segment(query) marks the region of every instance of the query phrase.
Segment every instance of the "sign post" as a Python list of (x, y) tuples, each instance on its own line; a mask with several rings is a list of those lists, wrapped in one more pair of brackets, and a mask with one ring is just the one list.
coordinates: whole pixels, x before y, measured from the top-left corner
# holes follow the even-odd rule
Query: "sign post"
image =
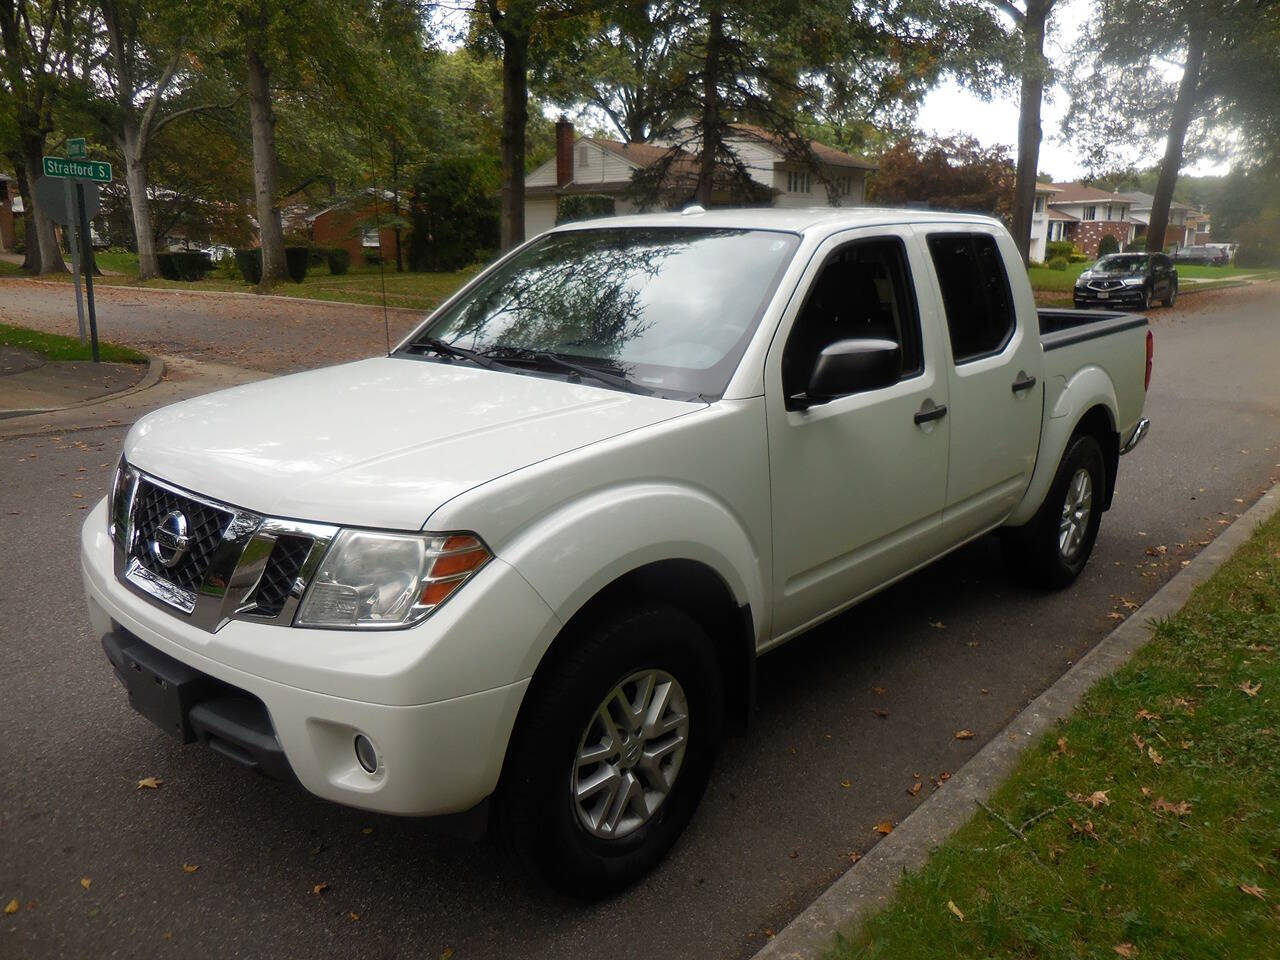
[[(66, 208), (64, 217), (54, 218), (69, 226), (75, 224), (73, 232), (73, 263), (77, 276), (76, 284), (77, 310), (80, 321), (82, 343), (84, 339), (84, 319), (81, 311), (79, 277), (84, 276), (87, 306), (89, 335), (93, 362), (99, 362), (100, 358), (93, 287), (94, 255), (87, 205), (97, 210), (97, 183), (109, 183), (112, 179), (112, 169), (109, 163), (85, 159), (85, 139), (73, 138), (67, 144), (68, 158), (43, 157), (43, 171), (46, 177), (65, 179)], [(91, 191), (86, 201), (86, 180)], [(73, 207), (71, 197), (73, 190), (75, 199)]]
[[(80, 341), (82, 345), (88, 342), (84, 305), (81, 286), (81, 260), (78, 233), (78, 217), (66, 217), (66, 226), (70, 233), (70, 246), (73, 263), (75, 298)], [(63, 181), (67, 212), (75, 209), (73, 195), (73, 182), (67, 178)]]

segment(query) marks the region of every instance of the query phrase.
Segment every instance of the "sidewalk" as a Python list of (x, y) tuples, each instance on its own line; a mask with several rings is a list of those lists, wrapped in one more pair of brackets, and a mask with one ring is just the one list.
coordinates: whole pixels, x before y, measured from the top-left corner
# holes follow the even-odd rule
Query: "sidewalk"
[(139, 385), (151, 375), (158, 379), (160, 372), (151, 370), (154, 365), (132, 363), (49, 360), (34, 351), (14, 346), (0, 345), (0, 419), (76, 406), (127, 391)]

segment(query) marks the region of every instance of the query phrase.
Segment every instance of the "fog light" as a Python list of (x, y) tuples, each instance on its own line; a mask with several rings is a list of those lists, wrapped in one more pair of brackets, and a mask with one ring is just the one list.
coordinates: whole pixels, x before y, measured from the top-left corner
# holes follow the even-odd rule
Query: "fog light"
[(368, 773), (373, 774), (378, 769), (378, 760), (377, 753), (371, 741), (364, 734), (357, 734), (354, 740), (354, 747), (357, 759), (361, 767)]

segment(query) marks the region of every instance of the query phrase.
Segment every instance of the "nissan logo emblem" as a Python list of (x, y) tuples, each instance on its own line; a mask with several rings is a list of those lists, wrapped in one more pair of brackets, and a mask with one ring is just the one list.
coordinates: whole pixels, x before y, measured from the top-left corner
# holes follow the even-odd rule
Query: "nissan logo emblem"
[(155, 529), (149, 543), (149, 549), (154, 558), (166, 568), (174, 568), (185, 556), (189, 548), (188, 525), (187, 519), (183, 513), (175, 510), (165, 515)]

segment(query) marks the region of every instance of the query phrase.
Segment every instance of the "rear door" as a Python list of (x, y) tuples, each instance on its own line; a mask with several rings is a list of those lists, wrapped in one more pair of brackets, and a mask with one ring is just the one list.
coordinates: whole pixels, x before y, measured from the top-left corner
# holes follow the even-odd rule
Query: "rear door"
[(1001, 230), (979, 226), (921, 228), (936, 283), (934, 290), (947, 326), (950, 448), (943, 533), (949, 543), (958, 543), (1000, 524), (1018, 504), (1030, 480), (1038, 449), (1043, 405), (1042, 354), (1034, 301), (1028, 282), (1011, 286), (1005, 263), (1022, 263), (1011, 240)]

